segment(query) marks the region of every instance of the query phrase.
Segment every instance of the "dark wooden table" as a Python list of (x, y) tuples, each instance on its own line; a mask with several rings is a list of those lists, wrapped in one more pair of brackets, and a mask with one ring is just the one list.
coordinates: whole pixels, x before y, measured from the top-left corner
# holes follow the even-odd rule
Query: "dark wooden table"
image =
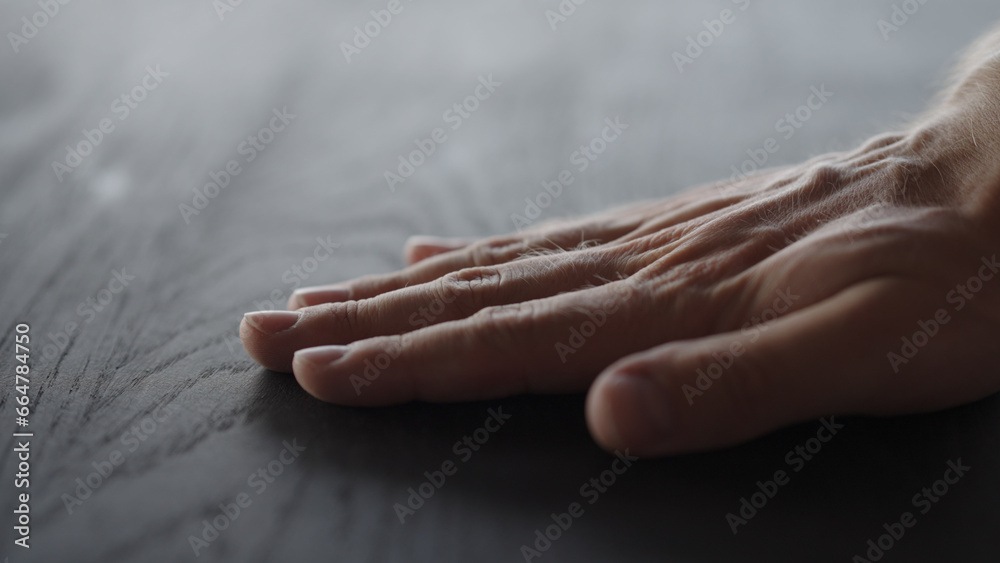
[[(3, 439), (0, 551), (10, 561), (728, 561), (851, 562), (889, 529), (904, 531), (882, 561), (1000, 561), (1000, 397), (940, 413), (887, 420), (836, 418), (843, 428), (817, 451), (820, 422), (804, 424), (722, 452), (633, 463), (621, 476), (608, 472), (615, 459), (595, 447), (585, 429), (582, 396), (508, 398), (484, 403), (358, 410), (322, 404), (306, 395), (289, 376), (261, 370), (240, 348), (236, 330), (242, 314), (288, 296), (299, 266), (313, 285), (399, 268), (401, 244), (409, 234), (482, 235), (513, 230), (511, 215), (570, 164), (571, 153), (617, 115), (631, 127), (542, 214), (551, 218), (675, 192), (689, 185), (729, 176), (776, 130), (778, 120), (805, 102), (813, 85), (835, 92), (767, 163), (789, 163), (823, 151), (845, 148), (923, 108), (960, 48), (999, 18), (994, 1), (928, 2), (885, 38), (877, 23), (893, 16), (889, 0), (818, 3), (762, 1), (584, 3), (552, 29), (545, 12), (559, 2), (403, 2), (387, 25), (366, 23), (392, 3), (245, 2), (219, 15), (210, 1), (72, 2), (43, 18), (37, 2), (7, 2), (0, 8), (2, 31), (25, 35), (0, 49), (0, 421), (9, 432)], [(15, 427), (16, 326), (31, 326), (29, 426)], [(393, 191), (384, 176), (439, 127), (448, 137)], [(729, 7), (734, 20), (680, 71), (673, 57)], [(30, 492), (30, 550), (14, 545), (18, 492)], [(970, 469), (933, 503), (918, 497), (959, 460)], [(30, 489), (17, 489), (19, 431), (30, 431)], [(491, 77), (499, 86), (466, 115), (446, 112)], [(441, 484), (411, 515), (399, 510), (429, 477)], [(740, 512), (742, 498), (760, 505), (734, 535), (727, 514)], [(379, 34), (345, 60), (344, 48), (366, 24)], [(328, 260), (309, 262), (319, 238), (336, 249)], [(492, 410), (510, 416), (494, 433), (481, 431)], [(915, 514), (914, 527), (893, 526), (907, 510)], [(787, 485), (767, 485), (779, 469), (789, 474)], [(489, 438), (474, 451), (460, 441)], [(214, 176), (225, 188), (203, 191)]]

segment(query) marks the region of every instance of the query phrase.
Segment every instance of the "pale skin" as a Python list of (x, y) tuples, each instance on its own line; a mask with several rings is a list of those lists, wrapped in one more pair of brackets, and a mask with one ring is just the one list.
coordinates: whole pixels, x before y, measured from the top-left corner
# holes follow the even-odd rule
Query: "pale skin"
[(898, 132), (876, 136), (852, 151), (825, 155), (800, 165), (765, 171), (743, 180), (718, 183), (660, 201), (644, 203), (580, 219), (550, 223), (515, 234), (476, 241), (412, 238), (405, 247), (406, 269), (295, 292), (286, 311), (248, 313), (239, 330), (250, 356), (272, 371), (292, 372), (305, 391), (324, 401), (351, 406), (385, 406), (417, 400), (435, 402), (482, 400), (527, 393), (587, 392), (586, 417), (591, 434), (602, 447), (645, 456), (670, 455), (737, 444), (790, 424), (833, 414), (888, 416), (944, 409), (1000, 392), (1000, 152), (1000, 30), (981, 39), (969, 52), (949, 88), (926, 116)]

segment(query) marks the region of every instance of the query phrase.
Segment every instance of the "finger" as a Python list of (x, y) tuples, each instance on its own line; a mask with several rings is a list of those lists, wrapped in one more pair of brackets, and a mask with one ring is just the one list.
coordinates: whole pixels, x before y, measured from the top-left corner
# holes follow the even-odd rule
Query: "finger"
[(410, 236), (404, 247), (404, 259), (407, 265), (412, 265), (425, 259), (434, 256), (463, 248), (474, 242), (474, 239), (454, 238), (444, 238), (425, 236)]
[[(425, 236), (413, 236), (408, 239), (404, 248), (404, 259), (408, 267), (433, 256), (464, 248), (473, 243), (475, 239), (453, 238), (445, 238)], [(287, 304), (288, 310), (297, 310), (304, 307), (322, 304), (347, 301), (351, 299), (351, 290), (343, 284), (334, 284), (297, 289), (290, 297)]]
[(715, 448), (742, 442), (789, 424), (831, 414), (899, 413), (952, 404), (981, 390), (942, 388), (940, 373), (947, 370), (948, 362), (934, 363), (934, 351), (949, 350), (949, 338), (939, 338), (922, 351), (927, 369), (896, 373), (888, 359), (888, 352), (900, 349), (899, 335), (912, 333), (916, 323), (913, 303), (929, 302), (926, 288), (917, 288), (895, 280), (884, 279), (858, 284), (824, 301), (780, 319), (768, 326), (692, 340), (673, 342), (623, 359), (603, 372), (589, 391), (586, 408), (588, 424), (595, 439), (608, 450), (628, 448), (639, 455), (656, 456)]
[(637, 215), (613, 220), (583, 222), (543, 228), (521, 234), (515, 234), (478, 241), (456, 250), (446, 251), (426, 258), (399, 271), (382, 275), (367, 276), (331, 286), (297, 289), (289, 299), (289, 309), (294, 310), (304, 307), (325, 303), (365, 299), (413, 285), (429, 282), (455, 271), (470, 267), (499, 265), (535, 254), (558, 253), (576, 248), (597, 246), (612, 240), (637, 227), (640, 221)]
[(382, 294), (370, 299), (328, 304), (301, 309), (295, 312), (279, 311), (248, 313), (241, 327), (241, 336), (248, 351), (260, 364), (277, 371), (290, 371), (294, 353), (299, 349), (332, 344), (345, 344), (371, 337), (409, 332), (434, 324), (466, 318), (487, 307), (539, 299), (604, 283), (630, 273), (641, 265), (636, 259), (621, 264), (617, 253), (595, 249), (582, 254), (542, 256), (491, 267), (466, 268), (429, 282)]
[(599, 370), (623, 354), (648, 347), (662, 336), (641, 321), (651, 310), (649, 293), (638, 290), (626, 279), (597, 287), (544, 299), (485, 309), (467, 319), (439, 324), (398, 336), (375, 338), (356, 342), (348, 347), (321, 347), (297, 352), (293, 364), (296, 379), (310, 393), (324, 401), (352, 405), (386, 405), (414, 400), (437, 401), (475, 400), (529, 392), (563, 392), (584, 390)]

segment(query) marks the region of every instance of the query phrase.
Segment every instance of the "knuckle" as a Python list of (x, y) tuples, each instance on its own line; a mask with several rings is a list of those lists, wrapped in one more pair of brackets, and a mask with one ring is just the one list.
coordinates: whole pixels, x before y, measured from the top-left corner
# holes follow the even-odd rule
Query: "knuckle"
[(806, 176), (806, 180), (810, 185), (817, 186), (838, 186), (842, 184), (847, 177), (847, 170), (840, 165), (830, 162), (823, 162), (815, 165), (810, 169)]
[(809, 167), (802, 177), (802, 188), (805, 195), (811, 200), (815, 198), (820, 199), (838, 192), (850, 181), (850, 175), (846, 169), (840, 165), (828, 162), (822, 162)]
[(440, 278), (435, 288), (436, 299), (452, 307), (463, 316), (468, 316), (495, 302), (501, 285), (502, 278), (498, 269), (490, 267), (475, 267), (452, 272)]
[[(875, 152), (879, 152), (885, 149), (901, 142), (906, 141), (907, 137), (899, 133), (886, 133), (870, 138), (860, 149), (860, 153), (865, 154)], [(919, 130), (912, 136), (915, 138), (922, 132)]]
[(368, 301), (346, 301), (348, 302), (330, 303), (322, 305), (324, 309), (323, 314), (331, 318), (332, 321), (331, 326), (342, 327), (344, 331), (350, 334), (356, 334), (361, 326), (360, 320), (363, 313), (362, 309), (367, 307)]

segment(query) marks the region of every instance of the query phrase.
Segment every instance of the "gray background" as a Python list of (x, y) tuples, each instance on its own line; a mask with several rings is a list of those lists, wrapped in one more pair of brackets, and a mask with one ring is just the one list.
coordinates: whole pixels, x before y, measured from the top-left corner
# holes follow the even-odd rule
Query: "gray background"
[[(605, 118), (618, 116), (631, 127), (548, 209), (545, 218), (581, 213), (726, 177), (774, 132), (775, 122), (807, 100), (811, 86), (824, 85), (835, 94), (773, 157), (771, 164), (793, 163), (895, 126), (924, 107), (962, 47), (998, 20), (995, 1), (931, 0), (886, 42), (875, 23), (891, 14), (892, 1), (803, 2), (753, 0), (683, 74), (670, 57), (732, 1), (588, 1), (553, 31), (545, 18), (558, 1), (413, 1), (348, 65), (339, 47), (386, 2), (244, 2), (220, 21), (209, 0), (165, 1), (72, 1), (15, 54), (8, 41), (0, 46), (0, 369), (0, 422), (13, 429), (14, 326), (25, 321), (32, 329), (32, 550), (12, 547), (14, 439), (3, 437), (0, 551), (12, 561), (183, 561), (196, 559), (187, 539), (239, 493), (249, 492), (253, 503), (196, 560), (213, 561), (522, 561), (518, 548), (579, 496), (578, 487), (612, 462), (585, 433), (581, 396), (511, 398), (486, 403), (363, 410), (327, 406), (309, 398), (289, 377), (258, 369), (236, 342), (239, 318), (275, 291), (288, 295), (282, 272), (311, 254), (318, 236), (343, 245), (308, 280), (319, 284), (399, 268), (401, 243), (411, 234), (478, 236), (513, 230), (510, 216), (569, 164), (570, 154), (599, 133)], [(724, 519), (761, 481), (786, 468), (785, 453), (815, 434), (817, 423), (806, 424), (724, 452), (639, 462), (577, 520), (541, 561), (848, 561), (908, 509), (912, 495), (942, 476), (947, 461), (959, 458), (974, 469), (885, 556), (884, 561), (994, 561), (998, 560), (1000, 402), (996, 397), (948, 412), (889, 420), (843, 419), (846, 428), (734, 537)], [(391, 508), (452, 454), (452, 444), (482, 425), (488, 408), (502, 406), (513, 418), (403, 526)], [(382, 175), (442, 122), (442, 112), (472, 93), (479, 77), (490, 74), (503, 85), (393, 194)], [(283, 106), (298, 117), (206, 209), (186, 223), (177, 208), (231, 159), (241, 159), (236, 147)], [(50, 166), (106, 116), (117, 128), (61, 182)], [(61, 499), (115, 450), (126, 452), (124, 463), (71, 515)], [(113, 100), (138, 84), (150, 64), (170, 74), (124, 121), (110, 111)], [(295, 438), (308, 449), (258, 496), (246, 481)], [(89, 323), (76, 309), (123, 268), (137, 278)], [(119, 437), (161, 408), (171, 413), (133, 453)], [(0, 5), (4, 38), (39, 8), (31, 0)], [(70, 322), (82, 326), (56, 347)]]

